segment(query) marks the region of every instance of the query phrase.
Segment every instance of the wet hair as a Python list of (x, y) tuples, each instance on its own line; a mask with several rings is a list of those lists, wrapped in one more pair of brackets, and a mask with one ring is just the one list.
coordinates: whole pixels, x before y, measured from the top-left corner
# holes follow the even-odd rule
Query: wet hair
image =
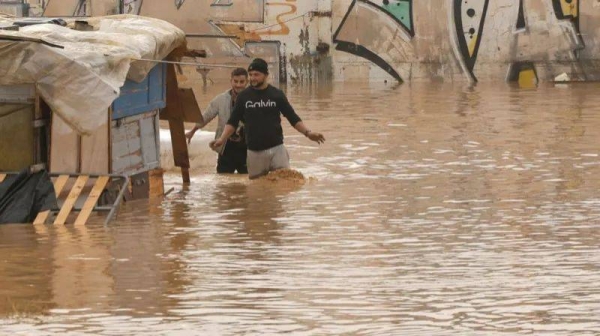
[(246, 69), (242, 68), (236, 68), (232, 71), (231, 76), (232, 78), (236, 76), (243, 76), (248, 77), (248, 73)]

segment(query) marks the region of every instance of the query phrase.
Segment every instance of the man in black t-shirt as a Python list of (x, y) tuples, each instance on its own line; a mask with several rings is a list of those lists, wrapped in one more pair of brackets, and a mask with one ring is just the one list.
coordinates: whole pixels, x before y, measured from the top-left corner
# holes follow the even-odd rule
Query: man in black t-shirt
[(285, 117), (295, 129), (310, 139), (320, 144), (326, 140), (322, 134), (308, 130), (301, 119), (295, 112), (282, 91), (268, 84), (268, 64), (263, 60), (258, 58), (253, 60), (248, 69), (251, 86), (238, 94), (232, 114), (221, 136), (209, 144), (213, 148), (221, 146), (235, 131), (240, 121), (244, 121), (248, 151), (247, 162), (249, 177), (253, 179), (265, 175), (270, 171), (289, 167), (289, 155), (283, 144), (283, 133), (281, 125), (281, 114)]

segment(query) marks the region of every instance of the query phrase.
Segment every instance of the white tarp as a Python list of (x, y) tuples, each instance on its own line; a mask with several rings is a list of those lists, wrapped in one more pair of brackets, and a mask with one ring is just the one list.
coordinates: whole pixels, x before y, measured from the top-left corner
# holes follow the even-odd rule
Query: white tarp
[[(87, 135), (107, 121), (108, 108), (119, 95), (120, 88), (128, 78), (139, 82), (145, 78), (156, 62), (136, 61), (134, 59), (146, 59), (159, 60), (163, 59), (176, 48), (185, 46), (185, 33), (171, 24), (157, 19), (128, 15), (119, 15), (85, 19), (88, 23), (94, 27), (95, 31), (79, 31), (52, 24), (42, 24), (23, 27), (18, 31), (8, 31), (0, 30), (0, 85), (5, 85), (35, 83), (38, 92), (57, 115), (76, 131)], [(17, 41), (6, 40), (6, 38), (33, 39), (64, 47), (60, 48), (41, 43), (21, 40)]]

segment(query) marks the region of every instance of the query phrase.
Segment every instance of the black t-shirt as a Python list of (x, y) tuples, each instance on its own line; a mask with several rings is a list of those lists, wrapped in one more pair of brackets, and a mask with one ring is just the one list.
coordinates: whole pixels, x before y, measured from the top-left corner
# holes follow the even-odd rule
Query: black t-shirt
[(283, 133), (281, 125), (281, 114), (283, 114), (293, 127), (301, 120), (289, 103), (286, 96), (281, 90), (269, 85), (266, 89), (260, 90), (249, 87), (239, 93), (228, 124), (236, 128), (241, 120), (244, 122), (244, 129), (246, 137), (247, 148), (254, 151), (262, 151), (283, 144)]

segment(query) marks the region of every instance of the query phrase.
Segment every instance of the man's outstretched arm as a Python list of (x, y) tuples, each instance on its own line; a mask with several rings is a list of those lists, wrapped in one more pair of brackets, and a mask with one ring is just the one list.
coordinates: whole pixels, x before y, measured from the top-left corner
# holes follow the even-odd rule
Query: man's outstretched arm
[(320, 144), (325, 142), (325, 138), (324, 138), (323, 134), (317, 132), (313, 132), (309, 130), (306, 126), (303, 121), (298, 121), (294, 126), (294, 127), (297, 131), (301, 133), (311, 140), (316, 142)]

